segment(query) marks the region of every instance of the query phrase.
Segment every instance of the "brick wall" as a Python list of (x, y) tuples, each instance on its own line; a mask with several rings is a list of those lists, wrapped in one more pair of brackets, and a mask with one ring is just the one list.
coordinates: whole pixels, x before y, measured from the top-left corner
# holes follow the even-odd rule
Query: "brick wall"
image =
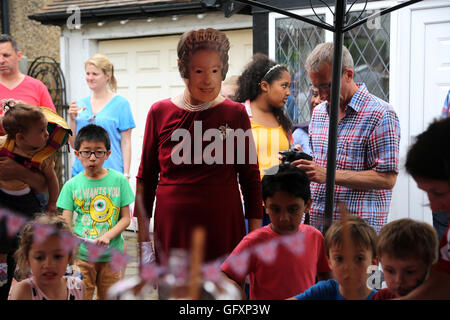
[(54, 26), (44, 25), (36, 21), (29, 19), (28, 16), (38, 11), (47, 4), (53, 1), (50, 0), (10, 0), (9, 4), (10, 8), (10, 28), (11, 34), (18, 42), (20, 49), (28, 59), (29, 64), (36, 58), (40, 56), (49, 56), (53, 58), (57, 61), (60, 61), (60, 57), (59, 53), (60, 47), (59, 43), (61, 34), (60, 27)]

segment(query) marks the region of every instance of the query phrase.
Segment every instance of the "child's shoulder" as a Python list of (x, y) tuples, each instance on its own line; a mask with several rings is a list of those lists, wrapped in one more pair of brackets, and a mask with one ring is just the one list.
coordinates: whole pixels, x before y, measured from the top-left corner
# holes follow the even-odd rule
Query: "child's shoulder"
[(260, 228), (258, 228), (250, 232), (246, 235), (244, 237), (241, 241), (241, 245), (245, 244), (250, 246), (258, 244), (258, 243), (270, 240), (277, 236), (275, 232), (271, 230), (270, 225), (267, 225)]
[(306, 236), (317, 237), (317, 236), (323, 238), (323, 236), (321, 232), (316, 228), (310, 225), (302, 224), (300, 224), (299, 227), (298, 232), (306, 233), (305, 234)]
[(12, 300), (31, 300), (32, 296), (31, 292), (32, 286), (31, 280), (28, 278), (16, 283), (13, 287), (11, 291), (9, 299)]
[(276, 233), (271, 229), (270, 224), (259, 228), (258, 228), (248, 233), (244, 238), (254, 238), (265, 237), (269, 237), (272, 235), (276, 235)]

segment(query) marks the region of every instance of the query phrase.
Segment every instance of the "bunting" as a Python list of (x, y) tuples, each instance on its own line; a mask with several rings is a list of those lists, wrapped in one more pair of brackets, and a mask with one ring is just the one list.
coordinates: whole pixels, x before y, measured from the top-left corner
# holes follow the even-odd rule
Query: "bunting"
[[(67, 252), (71, 252), (78, 247), (81, 243), (85, 243), (88, 253), (88, 258), (90, 263), (95, 263), (107, 250), (111, 255), (111, 266), (117, 272), (123, 269), (132, 259), (132, 257), (118, 250), (98, 245), (91, 239), (82, 238), (66, 231), (60, 231), (46, 225), (34, 223), (34, 241), (41, 244), (48, 236), (56, 234), (60, 236), (63, 247)], [(227, 262), (236, 274), (241, 275), (245, 275), (248, 270), (250, 258), (252, 254), (257, 255), (263, 263), (270, 264), (274, 263), (278, 250), (278, 246), (283, 245), (289, 248), (294, 254), (299, 255), (303, 254), (304, 250), (304, 235), (301, 233), (296, 233), (292, 235), (280, 237), (248, 249), (230, 258)], [(7, 232), (9, 237), (15, 236), (28, 220), (22, 216), (0, 208), (0, 219), (6, 219)], [(145, 281), (151, 283), (156, 283), (159, 277), (167, 270), (153, 262), (140, 266), (140, 278)], [(205, 279), (216, 283), (220, 278), (221, 271), (220, 267), (224, 259), (220, 258), (214, 261), (206, 262), (202, 267), (202, 275)]]

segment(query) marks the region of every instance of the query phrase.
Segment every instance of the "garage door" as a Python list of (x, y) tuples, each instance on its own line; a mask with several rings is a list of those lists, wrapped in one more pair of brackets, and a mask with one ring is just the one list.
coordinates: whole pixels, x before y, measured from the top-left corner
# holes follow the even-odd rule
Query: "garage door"
[[(175, 96), (183, 91), (184, 84), (180, 77), (177, 66), (176, 48), (180, 35), (173, 36), (151, 37), (147, 38), (99, 41), (99, 52), (109, 57), (113, 63), (118, 83), (118, 94), (122, 95), (130, 101), (136, 125), (132, 138), (133, 142), (131, 177), (135, 176), (140, 162), (143, 137), (147, 113), (152, 104), (159, 100)], [(252, 53), (252, 29), (225, 31), (231, 43), (229, 54), (230, 67), (227, 76), (239, 75), (246, 63), (250, 60)], [(135, 186), (135, 181), (132, 177), (130, 185)]]

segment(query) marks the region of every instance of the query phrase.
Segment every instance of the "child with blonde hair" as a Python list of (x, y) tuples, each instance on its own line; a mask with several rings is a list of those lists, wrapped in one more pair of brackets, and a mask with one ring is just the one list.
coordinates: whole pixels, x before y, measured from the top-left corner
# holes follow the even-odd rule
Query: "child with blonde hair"
[[(71, 230), (69, 226), (63, 219), (52, 216), (41, 216), (26, 224), (20, 234), (20, 243), (15, 255), (19, 269), (24, 270), (30, 268), (33, 276), (15, 284), (11, 291), (10, 300), (82, 300), (84, 296), (84, 286), (80, 278), (65, 275), (67, 265), (73, 263), (74, 251), (67, 251), (63, 245), (62, 236), (62, 232), (66, 232), (71, 235)], [(38, 226), (49, 228), (51, 231), (47, 237), (39, 241), (35, 234)]]
[(391, 299), (407, 295), (410, 292), (423, 283), (428, 276), (431, 266), (438, 260), (438, 241), (437, 234), (433, 227), (424, 222), (416, 221), (408, 218), (404, 218), (390, 222), (382, 228), (378, 236), (377, 249), (377, 254), (382, 266), (384, 275), (388, 288), (380, 290), (374, 295), (374, 300), (380, 300)]
[(377, 264), (376, 251), (377, 233), (365, 220), (358, 216), (349, 215), (343, 219), (334, 222), (327, 231), (325, 235), (325, 247), (330, 269), (332, 270), (334, 279), (319, 282), (294, 298), (300, 300), (372, 300), (376, 290), (368, 287), (367, 282), (368, 275), (367, 271), (369, 266)]

